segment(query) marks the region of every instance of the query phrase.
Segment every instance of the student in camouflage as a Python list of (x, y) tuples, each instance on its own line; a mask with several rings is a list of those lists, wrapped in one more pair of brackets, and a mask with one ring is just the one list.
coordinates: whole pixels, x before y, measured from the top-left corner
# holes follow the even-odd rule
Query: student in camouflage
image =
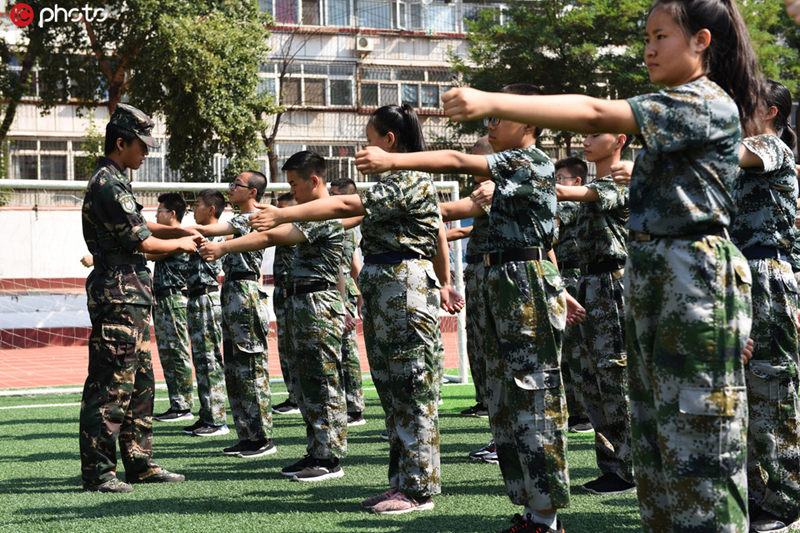
[[(197, 382), (197, 389), (200, 406), (197, 422), (184, 428), (184, 432), (191, 435), (204, 437), (228, 434), (229, 430), (226, 424), (226, 396), (222, 350), (222, 317), (218, 277), (222, 269), (221, 261), (206, 262), (196, 253), (190, 255), (186, 279), (188, 295), (187, 314), (192, 356)], [(195, 221), (201, 225), (217, 224), (225, 206), (225, 199), (221, 192), (206, 188), (198, 193), (193, 210)], [(211, 237), (212, 240), (222, 241), (225, 237)]]
[[(565, 329), (562, 348), (562, 373), (569, 416), (568, 425), (571, 432), (588, 432), (592, 430), (580, 391), (580, 326), (568, 324)], [(568, 293), (575, 299), (578, 295), (578, 282), (580, 275), (578, 249), (579, 231), (575, 223), (580, 203), (568, 201), (559, 201), (557, 209), (557, 234), (553, 247), (558, 259), (559, 271)], [(584, 183), (588, 174), (588, 168), (584, 160), (574, 157), (568, 157), (555, 162), (555, 176), (557, 185), (578, 186)]]
[[(277, 452), (272, 439), (272, 419), (267, 356), (267, 342), (269, 323), (266, 294), (261, 285), (261, 268), (263, 260), (263, 250), (228, 254), (223, 261), (224, 280), (222, 286), (221, 299), (223, 323), (223, 355), (226, 387), (239, 441), (236, 445), (223, 449), (223, 454), (246, 458), (259, 457)], [(262, 196), (266, 185), (266, 177), (258, 171), (251, 170), (240, 173), (230, 184), (229, 202), (241, 211), (229, 221), (196, 228), (204, 237), (236, 234), (235, 240), (252, 232), (248, 220)]]
[[(525, 507), (524, 516), (516, 515), (510, 530), (563, 531), (555, 510), (569, 505), (569, 476), (566, 459), (566, 406), (560, 369), (561, 341), (567, 315), (566, 294), (555, 263), (551, 247), (554, 238), (556, 205), (554, 169), (550, 158), (534, 146), (540, 128), (488, 118), (489, 140), (496, 153), (484, 156), (448, 151), (413, 153), (386, 153), (376, 148), (368, 148), (356, 155), (356, 165), (363, 173), (388, 169), (418, 169), (433, 172), (469, 173), (482, 180), (491, 178), (496, 184), (491, 206), (487, 239), (493, 251), (484, 255), (486, 270), (480, 292), (487, 319), (486, 346), (487, 397), (490, 423), (507, 492), (512, 502)], [(538, 88), (525, 84), (514, 84), (503, 89), (507, 92), (521, 94), (540, 93)]]
[[(429, 175), (413, 172), (397, 172), (380, 178), (376, 185), (358, 195), (339, 195), (280, 210), (267, 206), (250, 220), (254, 228), (264, 230), (286, 222), (366, 215), (362, 223), (362, 250), (366, 260), (358, 280), (364, 302), (364, 334), (372, 377), (386, 414), (386, 423), (390, 441), (389, 474), (390, 490), (364, 501), (362, 505), (379, 514), (395, 514), (434, 508), (430, 497), (440, 492), (440, 473), (437, 395), (439, 385), (437, 377), (437, 346), (441, 343), (438, 314), (439, 302), (448, 312), (460, 309), (464, 301), (450, 286), (446, 239), (437, 204), (435, 187)], [(424, 147), (420, 124), (412, 108), (405, 106), (383, 106), (373, 113), (366, 128), (368, 144), (392, 150), (421, 151)]]
[[(286, 342), (287, 338), (286, 333), (289, 326), (286, 320), (286, 299), (284, 295), (289, 275), (289, 271), (295, 251), (294, 245), (279, 245), (274, 247), (273, 272), (273, 309), (275, 316), (279, 359), (283, 380), (288, 392), (287, 399), (271, 408), (274, 414), (295, 414), (300, 413), (297, 400), (297, 395), (294, 391), (296, 386), (296, 371), (288, 366), (289, 352)], [(284, 207), (297, 204), (290, 191), (277, 197), (277, 207)]]
[(575, 220), (575, 231), (580, 234), (577, 249), (581, 275), (578, 282), (578, 300), (587, 310), (587, 317), (579, 326), (580, 393), (595, 433), (595, 454), (602, 476), (583, 485), (583, 489), (593, 494), (606, 495), (620, 494), (634, 490), (630, 438), (630, 414), (627, 387), (627, 359), (625, 344), (623, 283), (624, 267), (627, 256), (625, 225), (628, 219), (628, 186), (616, 184), (611, 175), (612, 166), (620, 161), (622, 151), (628, 145), (628, 137), (623, 134), (602, 133), (585, 135), (583, 145), (585, 158), (596, 165), (597, 178), (585, 186), (555, 185), (558, 201), (572, 201), (580, 203)]
[[(148, 152), (148, 147), (156, 146), (150, 132), (154, 124), (143, 112), (125, 104), (117, 104), (106, 129), (104, 154), (88, 182), (82, 209), (83, 235), (94, 266), (86, 281), (87, 304), (92, 327), (90, 340), (88, 374), (81, 399), (79, 434), (83, 490), (116, 493), (131, 492), (130, 483), (180, 482), (185, 476), (166, 471), (152, 460), (152, 417), (154, 398), (154, 379), (151, 361), (149, 328), (151, 307), (153, 303), (152, 284), (143, 253), (194, 252), (195, 244), (191, 237), (167, 240), (188, 235), (188, 231), (145, 221), (133, 194), (127, 171), (139, 168)], [(118, 442), (128, 484), (118, 479), (116, 473), (116, 452)]]
[(752, 288), (753, 324), (750, 336), (754, 342), (753, 355), (747, 366), (746, 378), (749, 410), (748, 451), (748, 492), (751, 503), (751, 531), (772, 531), (800, 526), (800, 436), (798, 394), (800, 383), (798, 355), (798, 288), (788, 258), (797, 237), (795, 220), (798, 197), (798, 183), (793, 152), (796, 138), (787, 120), (792, 108), (791, 95), (785, 86), (771, 80), (763, 80), (763, 104), (758, 108), (756, 120), (758, 134), (744, 139), (740, 153), (741, 171), (735, 183), (733, 196), (737, 209), (731, 228), (731, 238), (748, 260), (753, 281)]
[[(170, 404), (168, 410), (153, 417), (158, 422), (171, 422), (192, 420), (193, 394), (192, 368), (190, 355), (187, 310), (186, 277), (189, 259), (185, 254), (169, 255), (147, 254), (147, 259), (154, 261), (153, 286), (155, 301), (153, 312), (154, 330), (158, 347), (158, 352), (167, 387)], [(158, 196), (159, 203), (156, 214), (157, 223), (174, 227), (179, 227), (186, 209), (186, 202), (178, 193), (164, 193)]]
[(607, 131), (644, 135), (644, 149), (638, 156), (631, 179), (628, 257), (625, 276), (626, 325), (634, 473), (645, 531), (745, 531), (747, 527), (746, 447), (747, 403), (742, 353), (750, 328), (750, 271), (744, 258), (726, 236), (733, 209), (730, 193), (736, 176), (741, 132), (739, 116), (750, 116), (757, 104), (756, 61), (745, 26), (734, 2), (714, 0), (656, 0), (647, 18), (645, 55), (651, 81), (668, 86), (665, 90), (627, 100), (604, 100), (579, 95), (519, 96), (486, 93), (460, 87), (443, 94), (445, 112), (455, 121), (490, 116), (590, 134)]

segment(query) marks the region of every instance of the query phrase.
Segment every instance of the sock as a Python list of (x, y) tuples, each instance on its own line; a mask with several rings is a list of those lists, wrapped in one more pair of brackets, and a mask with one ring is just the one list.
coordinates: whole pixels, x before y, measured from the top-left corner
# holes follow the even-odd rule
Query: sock
[(539, 523), (545, 525), (549, 528), (555, 530), (557, 526), (557, 513), (544, 514), (536, 511), (530, 510), (527, 508), (525, 510), (526, 515), (526, 519), (529, 515), (534, 523)]

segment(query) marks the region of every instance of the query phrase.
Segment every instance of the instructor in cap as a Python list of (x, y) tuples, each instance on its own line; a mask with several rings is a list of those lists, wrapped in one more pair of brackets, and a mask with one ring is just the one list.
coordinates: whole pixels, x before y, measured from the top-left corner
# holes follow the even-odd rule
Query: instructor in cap
[[(150, 134), (154, 123), (147, 115), (132, 106), (118, 104), (106, 128), (104, 153), (88, 182), (82, 209), (83, 236), (94, 261), (94, 269), (86, 280), (87, 303), (92, 326), (89, 348), (89, 367), (81, 402), (79, 439), (83, 490), (105, 492), (130, 492), (132, 483), (182, 482), (185, 476), (162, 469), (152, 458), (152, 419), (154, 396), (154, 379), (150, 349), (150, 316), (153, 297), (150, 273), (143, 253), (193, 252), (196, 246), (190, 232), (145, 221), (133, 194), (127, 169), (139, 169), (150, 148), (157, 146)], [(117, 479), (116, 444), (118, 440), (127, 483)]]

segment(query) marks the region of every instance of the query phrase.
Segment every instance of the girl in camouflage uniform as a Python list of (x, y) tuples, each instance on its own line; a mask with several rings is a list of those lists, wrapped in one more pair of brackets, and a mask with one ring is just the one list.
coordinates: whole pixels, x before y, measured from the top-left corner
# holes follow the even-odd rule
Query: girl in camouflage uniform
[(489, 116), (500, 117), (555, 129), (586, 133), (613, 132), (643, 135), (644, 147), (636, 162), (631, 182), (628, 257), (625, 290), (634, 470), (643, 524), (646, 531), (747, 531), (746, 441), (747, 405), (742, 351), (750, 329), (750, 268), (727, 234), (734, 208), (731, 193), (736, 176), (741, 135), (740, 116), (752, 116), (759, 94), (756, 61), (745, 26), (733, 0), (656, 0), (647, 18), (645, 58), (651, 80), (668, 86), (662, 91), (625, 100), (608, 101), (579, 95), (529, 96), (490, 94), (460, 87), (443, 95), (446, 113), (457, 121)]

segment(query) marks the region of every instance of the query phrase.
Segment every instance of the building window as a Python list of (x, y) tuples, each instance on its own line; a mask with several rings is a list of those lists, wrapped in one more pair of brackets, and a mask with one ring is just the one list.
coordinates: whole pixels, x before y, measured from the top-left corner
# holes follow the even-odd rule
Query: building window
[(397, 29), (451, 33), (461, 31), (461, 26), (459, 18), (459, 3), (441, 0), (437, 1), (421, 0), (402, 1), (370, 0), (358, 0), (357, 4), (358, 26), (367, 28), (388, 29)]
[(293, 63), (286, 66), (286, 74), (281, 82), (279, 73), (282, 66), (277, 63), (270, 63), (261, 66), (259, 85), (267, 90), (272, 90), (274, 94), (282, 92), (281, 104), (288, 106), (323, 107), (354, 107), (354, 82), (355, 66), (351, 64), (335, 64)]
[(336, 26), (352, 26), (352, 0), (259, 0), (259, 9), (272, 13), (277, 23), (288, 24), (297, 24), (317, 26), (321, 25)]
[(452, 72), (442, 69), (425, 69), (364, 67), (362, 71), (360, 89), (361, 107), (372, 107), (393, 104), (397, 105), (408, 104), (416, 108), (422, 108), (435, 109), (441, 106), (441, 96), (452, 84)]

